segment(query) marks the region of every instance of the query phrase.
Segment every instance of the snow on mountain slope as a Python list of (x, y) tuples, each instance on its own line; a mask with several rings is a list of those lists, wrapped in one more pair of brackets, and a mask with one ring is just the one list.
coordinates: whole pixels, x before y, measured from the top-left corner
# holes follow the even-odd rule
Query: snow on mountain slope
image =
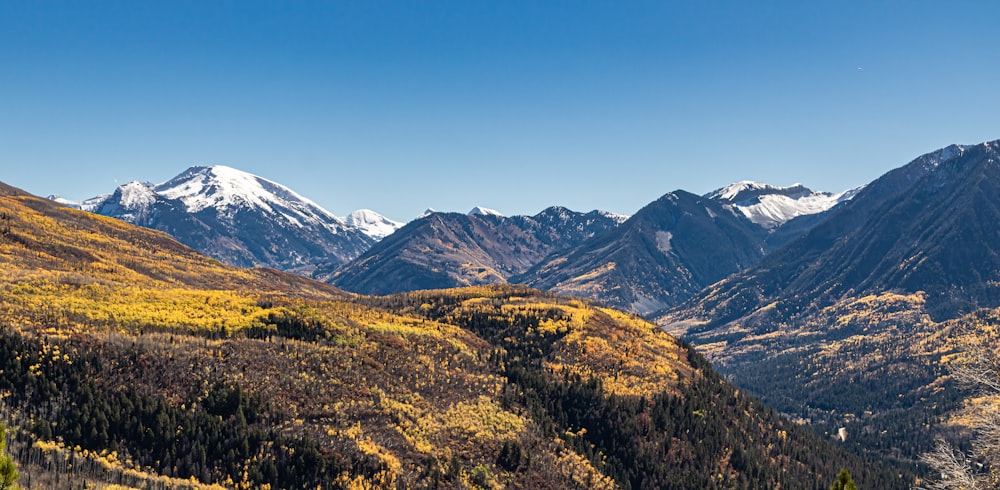
[(396, 231), (404, 225), (404, 223), (396, 222), (368, 209), (361, 209), (355, 211), (348, 215), (345, 219), (347, 225), (358, 229), (376, 240), (380, 240)]
[(620, 225), (626, 221), (632, 216), (626, 215), (605, 211), (597, 210), (600, 215), (610, 218)]
[(504, 215), (498, 211), (480, 206), (476, 206), (466, 214), (471, 215), (491, 216), (504, 217)]
[(705, 197), (727, 204), (755, 223), (769, 230), (774, 229), (795, 217), (822, 213), (843, 202), (851, 199), (860, 191), (861, 187), (848, 190), (837, 194), (813, 191), (800, 184), (784, 187), (750, 181), (740, 181), (707, 194)]
[(217, 165), (209, 167), (193, 167), (171, 180), (155, 187), (156, 193), (170, 199), (177, 199), (184, 203), (190, 213), (196, 213), (208, 208), (213, 208), (222, 213), (246, 207), (261, 210), (276, 217), (280, 217), (297, 226), (318, 225), (326, 226), (335, 232), (346, 225), (345, 221), (281, 184), (226, 166)]
[(373, 211), (365, 210), (351, 220), (339, 217), (285, 186), (261, 177), (227, 166), (193, 166), (167, 182), (156, 185), (133, 182), (120, 187), (112, 194), (97, 197), (80, 203), (81, 209), (108, 215), (118, 214), (110, 211), (102, 213), (99, 208), (108, 206), (111, 201), (129, 211), (138, 212), (142, 206), (152, 206), (157, 196), (164, 199), (180, 201), (189, 213), (196, 214), (211, 208), (221, 216), (231, 216), (237, 212), (256, 211), (293, 227), (322, 227), (335, 234), (352, 228), (378, 241), (400, 225)]
[(54, 194), (48, 196), (47, 199), (68, 207), (89, 212), (96, 212), (96, 209), (108, 201), (113, 195), (113, 193), (109, 194), (103, 194), (81, 201), (77, 201), (64, 198), (62, 196)]
[(156, 194), (151, 184), (134, 181), (119, 187), (117, 192), (121, 195), (119, 202), (127, 209), (141, 209), (147, 207), (155, 202), (156, 198)]
[(49, 195), (47, 199), (68, 207), (76, 209), (82, 209), (82, 203), (78, 201), (74, 201), (69, 199), (66, 199), (58, 195), (52, 194), (54, 195)]
[(77, 203), (70, 201), (70, 206), (86, 211), (107, 216), (112, 216), (134, 224), (144, 221), (156, 213), (156, 203), (160, 199), (154, 190), (152, 184), (133, 181), (118, 187), (113, 193), (99, 196)]
[(159, 184), (132, 182), (118, 187), (114, 192), (77, 203), (66, 201), (67, 205), (169, 233), (183, 243), (218, 260), (243, 267), (266, 266), (308, 275), (318, 267), (342, 264), (358, 256), (400, 225), (370, 210), (353, 214), (350, 222), (333, 214), (281, 184), (226, 166), (201, 166), (190, 168), (166, 182)]

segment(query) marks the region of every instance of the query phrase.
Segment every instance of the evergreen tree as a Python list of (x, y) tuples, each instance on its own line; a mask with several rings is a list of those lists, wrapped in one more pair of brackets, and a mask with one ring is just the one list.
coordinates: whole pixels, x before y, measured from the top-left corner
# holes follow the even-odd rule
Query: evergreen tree
[(16, 483), (19, 475), (11, 457), (6, 454), (7, 445), (6, 438), (6, 427), (0, 423), (0, 490), (19, 490), (20, 488)]
[(856, 485), (853, 480), (850, 474), (846, 469), (842, 469), (834, 483), (831, 487), (831, 490), (858, 490)]

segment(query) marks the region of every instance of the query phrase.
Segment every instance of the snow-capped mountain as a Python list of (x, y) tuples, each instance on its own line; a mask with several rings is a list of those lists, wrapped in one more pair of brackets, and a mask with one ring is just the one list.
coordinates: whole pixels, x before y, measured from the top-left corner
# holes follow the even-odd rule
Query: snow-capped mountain
[(827, 211), (856, 194), (856, 189), (837, 194), (814, 192), (800, 185), (781, 187), (743, 180), (701, 197), (681, 190), (669, 193), (640, 210), (632, 217), (619, 216), (621, 226), (574, 248), (552, 254), (523, 274), (511, 279), (537, 288), (592, 298), (642, 314), (649, 314), (659, 309), (675, 305), (716, 281), (755, 264), (766, 255), (800, 236), (821, 221)]
[(368, 209), (360, 211), (347, 218), (340, 218), (281, 184), (226, 166), (199, 166), (190, 168), (172, 179), (157, 185), (135, 181), (118, 187), (114, 192), (77, 203), (66, 201), (67, 205), (169, 233), (183, 243), (220, 260), (242, 266), (264, 266), (309, 273), (318, 266), (345, 263), (360, 254), (400, 225)]
[(221, 213), (231, 213), (249, 209), (256, 209), (295, 226), (324, 226), (336, 233), (346, 227), (346, 220), (336, 216), (284, 186), (260, 177), (230, 167), (218, 165), (209, 167), (192, 167), (176, 177), (155, 187), (155, 193), (169, 199), (177, 199), (184, 203), (188, 212), (197, 213), (210, 207)]
[(133, 181), (118, 187), (113, 193), (100, 196), (79, 203), (79, 209), (108, 216), (112, 216), (134, 224), (142, 221), (146, 221), (151, 218), (150, 214), (156, 212), (155, 204), (158, 198), (152, 184)]
[(81, 202), (68, 199), (64, 198), (60, 195), (52, 194), (47, 197), (47, 199), (68, 207), (76, 209), (81, 209)]
[(797, 217), (822, 213), (845, 201), (850, 200), (860, 191), (861, 187), (847, 190), (839, 193), (817, 192), (798, 184), (786, 187), (782, 187), (751, 181), (740, 181), (709, 193), (705, 197), (728, 205), (752, 221), (768, 230), (772, 230)]
[(504, 215), (498, 211), (492, 209), (479, 206), (476, 206), (466, 214), (470, 215), (489, 216), (504, 217)]
[(380, 240), (393, 233), (404, 225), (404, 223), (396, 222), (368, 209), (361, 209), (353, 212), (346, 217), (345, 221), (348, 226), (356, 228), (360, 230), (376, 240)]

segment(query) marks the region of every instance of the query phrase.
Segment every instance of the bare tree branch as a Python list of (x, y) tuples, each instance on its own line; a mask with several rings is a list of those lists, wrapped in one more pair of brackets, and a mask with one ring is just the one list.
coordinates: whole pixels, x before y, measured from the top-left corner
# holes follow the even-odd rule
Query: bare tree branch
[(971, 452), (967, 454), (954, 448), (945, 441), (939, 441), (935, 449), (920, 458), (940, 474), (940, 478), (924, 488), (928, 490), (980, 490), (1000, 488), (1000, 418), (1000, 360), (997, 355), (1000, 349), (995, 338), (985, 331), (973, 331), (971, 325), (967, 331), (969, 341), (965, 349), (966, 357), (962, 363), (952, 369), (953, 378), (963, 386), (973, 389), (977, 395), (984, 397), (987, 403), (978, 407), (967, 407), (967, 414), (971, 417), (974, 436)]
[(974, 474), (970, 460), (964, 453), (955, 449), (945, 441), (939, 440), (934, 451), (921, 455), (921, 460), (940, 472), (940, 479), (926, 487), (921, 487), (927, 490), (950, 490), (954, 489), (973, 490), (986, 489), (985, 483), (980, 475)]

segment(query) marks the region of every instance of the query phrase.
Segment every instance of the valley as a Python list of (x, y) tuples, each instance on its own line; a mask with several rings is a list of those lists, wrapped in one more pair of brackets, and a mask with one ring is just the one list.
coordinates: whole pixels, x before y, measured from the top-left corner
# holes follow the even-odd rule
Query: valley
[(1000, 1), (705, 2), (107, 1), (0, 1), (0, 472), (0, 490), (1000, 490), (1000, 142), (996, 126)]
[(519, 287), (500, 285), (359, 298), (318, 282), (268, 269), (239, 269), (200, 255), (163, 234), (67, 207), (4, 186), (0, 206), (9, 228), (0, 242), (4, 289), (1, 302), (4, 420), (16, 435), (11, 446), (25, 485), (62, 487), (96, 483), (158, 488), (217, 486), (232, 488), (451, 486), (538, 488), (676, 486), (687, 488), (746, 487), (767, 481), (776, 486), (824, 488), (842, 468), (859, 480), (881, 488), (906, 488), (910, 473), (848, 452), (785, 419), (720, 378), (702, 356), (643, 319), (576, 299)]
[[(4, 406), (11, 424), (32, 429), (15, 444), (29, 461), (41, 460), (48, 440), (63, 444), (58, 451), (92, 455), (125, 446), (132, 463), (112, 462), (86, 479), (140, 472), (154, 478), (193, 479), (204, 484), (285, 486), (306, 480), (322, 485), (428, 485), (430, 481), (508, 487), (587, 481), (586, 485), (712, 487), (806, 478), (819, 488), (842, 468), (884, 489), (918, 482), (920, 459), (941, 437), (968, 442), (970, 434), (961, 421), (967, 398), (950, 375), (969, 337), (996, 330), (1000, 316), (992, 248), (1000, 222), (990, 201), (999, 180), (995, 143), (947, 148), (923, 156), (862, 188), (835, 194), (741, 182), (703, 196), (675, 190), (628, 217), (551, 207), (532, 217), (508, 217), (479, 207), (468, 214), (430, 212), (399, 228), (370, 211), (339, 219), (278, 184), (227, 168), (197, 168), (161, 187), (130, 183), (111, 195), (69, 207), (5, 187), (5, 285), (1, 312), (11, 356), (51, 371), (26, 371)], [(173, 241), (167, 234), (140, 229), (100, 213), (160, 229), (166, 223), (246, 215), (252, 202), (262, 211), (313, 213), (284, 218), (306, 232), (284, 237), (292, 254), (330, 226), (354, 226), (366, 241), (339, 265), (319, 251), (309, 267), (240, 269), (242, 258), (220, 263)], [(198, 423), (213, 396), (234, 400), (226, 413), (246, 440), (219, 439), (216, 456), (178, 463), (181, 440), (136, 443), (118, 406), (96, 405), (82, 421), (49, 398), (38, 377), (52, 385), (88, 377), (87, 398), (139, 406), (156, 402), (179, 425)], [(311, 447), (311, 462), (286, 460), (280, 451), (249, 453), (250, 439), (263, 447)], [(692, 412), (710, 418), (691, 447)], [(249, 460), (289, 468), (287, 472), (250, 470)], [(230, 232), (205, 224), (205, 241)], [(637, 431), (635, 422), (649, 418), (661, 421)], [(59, 361), (88, 368), (64, 373)]]

